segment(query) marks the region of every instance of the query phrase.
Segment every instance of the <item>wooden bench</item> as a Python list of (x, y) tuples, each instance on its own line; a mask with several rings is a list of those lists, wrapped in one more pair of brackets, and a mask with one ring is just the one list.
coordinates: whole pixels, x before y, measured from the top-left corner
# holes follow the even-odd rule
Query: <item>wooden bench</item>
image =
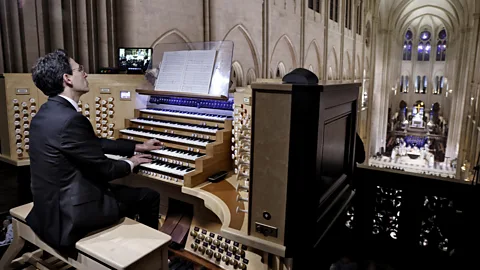
[[(118, 224), (100, 231), (95, 232), (77, 242), (75, 246), (79, 255), (75, 258), (67, 257), (63, 255), (43, 242), (24, 221), (26, 217), (33, 207), (33, 203), (29, 203), (9, 210), (13, 218), (12, 220), (14, 235), (14, 239), (10, 246), (0, 261), (0, 269), (10, 269), (12, 261), (18, 256), (26, 241), (77, 269), (87, 269), (91, 270), (108, 269), (157, 269), (168, 270), (168, 245), (171, 240), (170, 236), (128, 218), (121, 220)], [(49, 269), (49, 267), (42, 264), (43, 268)]]

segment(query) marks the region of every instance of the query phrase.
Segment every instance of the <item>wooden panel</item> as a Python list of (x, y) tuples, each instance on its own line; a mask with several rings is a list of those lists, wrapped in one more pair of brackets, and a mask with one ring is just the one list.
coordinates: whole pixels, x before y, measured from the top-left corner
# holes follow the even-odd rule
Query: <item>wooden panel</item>
[[(109, 124), (114, 124), (114, 129), (120, 129), (125, 127), (124, 119), (134, 118), (135, 102), (136, 102), (135, 87), (140, 84), (144, 79), (143, 75), (114, 75), (94, 74), (88, 76), (87, 80), (89, 81), (90, 92), (82, 96), (80, 100), (81, 100), (83, 104), (90, 104), (90, 120), (95, 129), (98, 122), (102, 126), (101, 119), (97, 120), (96, 110), (95, 106), (99, 104), (101, 109), (101, 101), (104, 100), (108, 101), (109, 98), (114, 98), (112, 104), (114, 105), (113, 110), (113, 117), (108, 116), (107, 119)], [(131, 100), (129, 101), (120, 100), (120, 91), (130, 91)], [(101, 93), (102, 89), (109, 89), (110, 93)], [(100, 98), (99, 102), (94, 101), (97, 97)], [(101, 112), (99, 116), (101, 117)]]
[[(31, 114), (37, 112), (41, 104), (39, 103), (38, 96), (38, 90), (32, 81), (31, 74), (25, 73), (20, 73), (16, 74), (5, 74), (6, 100), (7, 115), (10, 151), (10, 158), (15, 159), (28, 159), (28, 154), (27, 147), (28, 143), (25, 139), (29, 137), (25, 132), (29, 132), (29, 125), (32, 119)], [(27, 89), (30, 94), (16, 94), (17, 89)], [(19, 126), (15, 127), (15, 117), (16, 112), (18, 115)], [(14, 109), (15, 105), (13, 100), (17, 101), (18, 108), (17, 113)], [(20, 129), (19, 139), (16, 138), (16, 129)], [(22, 153), (19, 155), (16, 151), (21, 148)], [(23, 107), (24, 104), (27, 107)], [(25, 109), (26, 115), (24, 112)]]
[(204, 190), (213, 194), (221, 199), (229, 208), (231, 217), (230, 224), (228, 224), (229, 227), (237, 230), (241, 230), (244, 221), (245, 215), (236, 213), (237, 204), (241, 209), (245, 209), (245, 205), (236, 201), (237, 192), (235, 188), (227, 181), (222, 181), (218, 183), (213, 183), (202, 188)]
[[(261, 92), (254, 92), (253, 117), (253, 136), (252, 141), (253, 145), (252, 150), (251, 169), (252, 177), (250, 194), (251, 198), (250, 205), (254, 206), (254, 209), (250, 208), (250, 235), (271, 241), (276, 243), (283, 244), (285, 230), (287, 185), (288, 175), (290, 134), (290, 127), (291, 115), (290, 110), (292, 98), (290, 94), (276, 94)], [(278, 228), (278, 237), (267, 237), (260, 233), (255, 232), (255, 222), (257, 222)], [(266, 220), (263, 216), (264, 210), (272, 215), (270, 220)], [(275, 193), (275, 199), (265, 199), (270, 198)], [(271, 121), (273, 115), (276, 121)]]

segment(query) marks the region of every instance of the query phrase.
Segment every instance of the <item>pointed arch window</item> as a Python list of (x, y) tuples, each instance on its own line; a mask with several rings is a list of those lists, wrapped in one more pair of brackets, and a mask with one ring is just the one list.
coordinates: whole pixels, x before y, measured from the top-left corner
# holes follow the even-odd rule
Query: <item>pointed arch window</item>
[(411, 60), (412, 50), (412, 40), (413, 34), (411, 30), (409, 29), (408, 29), (405, 34), (404, 38), (403, 51), (403, 60), (405, 61), (409, 61)]
[(404, 86), (404, 76), (402, 75), (400, 79), (400, 92), (403, 92)]
[(354, 1), (350, 0), (345, 0), (345, 9), (344, 7), (345, 15), (345, 28), (352, 29), (352, 2)]
[(402, 75), (400, 81), (400, 93), (408, 93), (409, 87), (409, 76), (407, 75)]
[(430, 60), (430, 56), (431, 46), (430, 44), (431, 40), (431, 34), (429, 31), (425, 30), (426, 31), (421, 32), (417, 50), (417, 60), (420, 61), (428, 61)]
[(337, 22), (339, 21), (339, 0), (330, 0), (330, 14), (329, 18), (334, 21)]
[(320, 13), (321, 9), (321, 1), (319, 0), (308, 0), (308, 8), (313, 10), (319, 13)]
[(420, 89), (422, 88), (422, 81), (421, 76), (417, 76), (416, 78), (415, 85), (415, 93), (420, 93)]
[(362, 13), (363, 1), (359, 1), (358, 3), (357, 1), (356, 12), (356, 33), (359, 35), (363, 34), (362, 33)]
[(427, 76), (423, 76), (423, 81), (420, 93), (423, 94), (425, 94), (427, 91), (427, 87), (428, 83)]
[(445, 29), (443, 29), (439, 32), (438, 37), (437, 44), (436, 57), (436, 61), (445, 61), (446, 56), (447, 40), (447, 34)]
[(444, 85), (444, 77), (442, 76), (436, 76), (435, 81), (436, 82), (435, 85), (433, 92), (434, 95), (441, 95), (443, 91)]

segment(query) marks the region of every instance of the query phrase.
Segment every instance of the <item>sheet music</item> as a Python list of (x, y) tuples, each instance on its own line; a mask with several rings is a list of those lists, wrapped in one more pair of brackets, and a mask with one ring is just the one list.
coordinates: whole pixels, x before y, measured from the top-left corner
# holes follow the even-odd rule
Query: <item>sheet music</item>
[(155, 90), (156, 90), (190, 92), (192, 93), (209, 94), (211, 79), (215, 62), (216, 50), (193, 50), (191, 51), (185, 51), (165, 52), (158, 76), (155, 85)]

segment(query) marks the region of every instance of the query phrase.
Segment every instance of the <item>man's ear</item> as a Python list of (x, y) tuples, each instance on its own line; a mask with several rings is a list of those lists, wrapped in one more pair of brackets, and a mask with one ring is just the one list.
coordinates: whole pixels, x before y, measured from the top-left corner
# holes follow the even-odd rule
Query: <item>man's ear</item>
[(71, 75), (65, 73), (64, 75), (63, 73), (63, 81), (66, 86), (71, 87), (73, 86), (72, 77)]

